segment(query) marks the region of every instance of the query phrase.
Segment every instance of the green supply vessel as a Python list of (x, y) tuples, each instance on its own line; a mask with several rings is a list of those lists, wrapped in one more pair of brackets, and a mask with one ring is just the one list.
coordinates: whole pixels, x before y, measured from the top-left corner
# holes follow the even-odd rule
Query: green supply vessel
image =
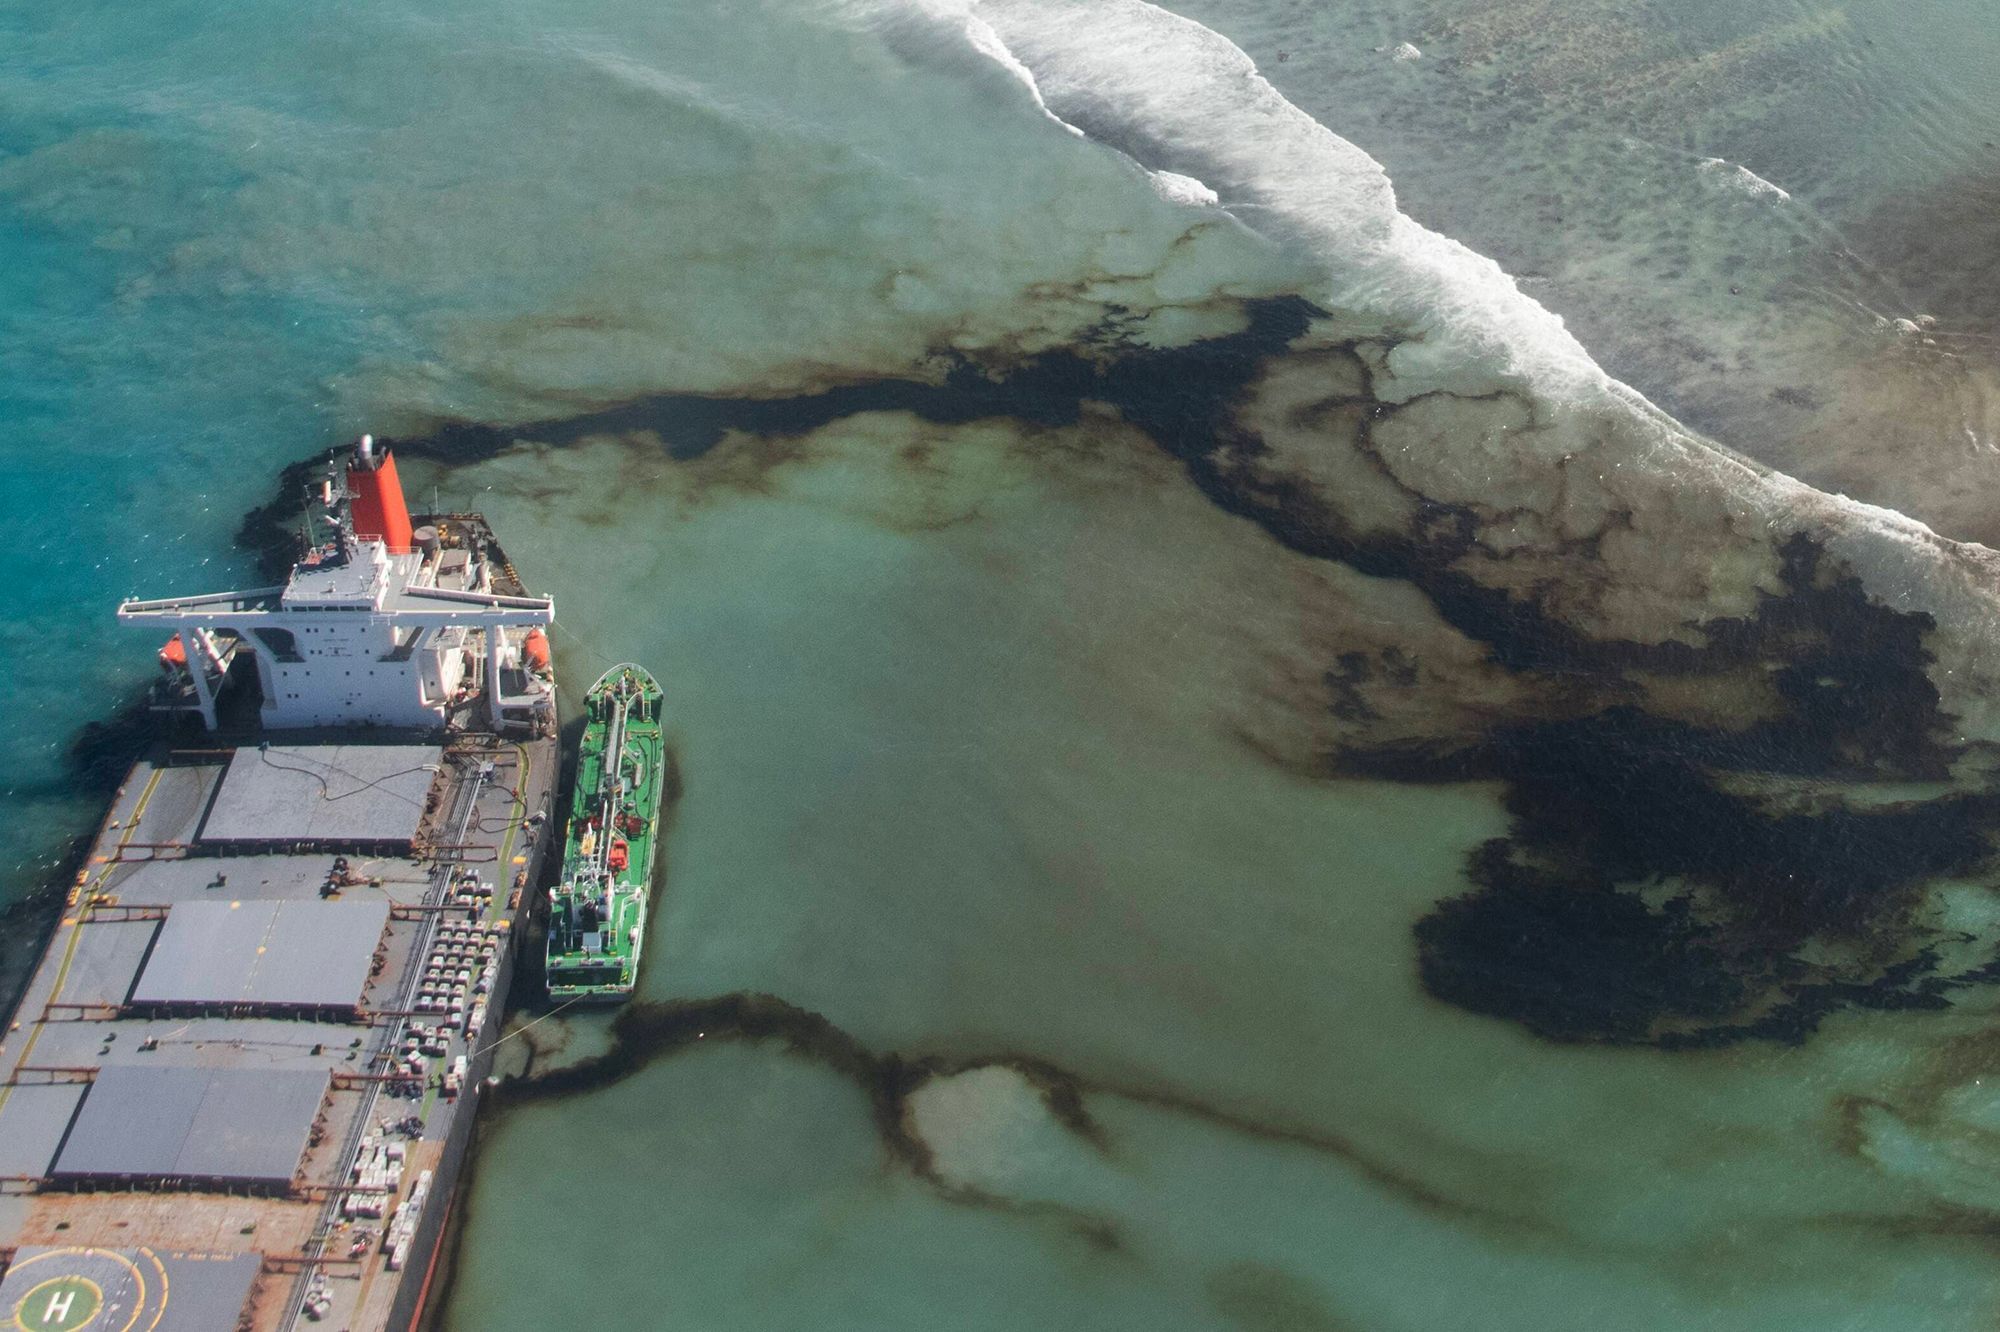
[(634, 989), (642, 949), (666, 775), (660, 687), (644, 668), (625, 662), (606, 672), (588, 692), (560, 883), (551, 891), (546, 960), (547, 985), (552, 1000), (620, 1002)]

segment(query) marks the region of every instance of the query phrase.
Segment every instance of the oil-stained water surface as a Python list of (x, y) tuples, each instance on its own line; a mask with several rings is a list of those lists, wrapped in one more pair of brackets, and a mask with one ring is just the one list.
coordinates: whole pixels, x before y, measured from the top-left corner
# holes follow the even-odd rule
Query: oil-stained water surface
[(484, 1131), (442, 1319), (452, 1328), (1732, 1328), (1990, 1327), (2000, 1298), (2000, 1107), (1996, 593), (1985, 507), (1988, 249), (1923, 242), (1923, 214), (1975, 218), (1995, 118), (1977, 13), (1783, 1), (1659, 10), (1572, 0), (1295, 5), (1276, 0), (854, 0), (390, 6), (158, 8), (123, 16), (0, 8), (1, 337), (11, 576), (13, 902), (94, 813), (65, 750), (81, 713), (130, 689), (146, 662), (98, 613), (118, 595), (254, 577), (228, 532), (304, 445), (368, 426), (398, 439), (416, 491), (489, 512), (529, 581), (557, 596), (559, 666), (573, 683), (631, 657), (666, 682), (682, 782), (640, 997), (618, 1015), (544, 1017), (520, 1036)]

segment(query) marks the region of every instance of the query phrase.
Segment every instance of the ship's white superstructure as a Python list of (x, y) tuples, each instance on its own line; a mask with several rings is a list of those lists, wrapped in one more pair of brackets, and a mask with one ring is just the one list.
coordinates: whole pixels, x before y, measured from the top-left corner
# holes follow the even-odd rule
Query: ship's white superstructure
[(319, 496), (326, 541), (309, 539), (309, 548), (282, 586), (153, 600), (127, 600), (117, 611), (122, 622), (170, 628), (176, 636), (161, 653), (168, 704), (199, 712), (210, 730), (219, 726), (218, 698), (239, 653), (252, 653), (261, 700), (256, 723), (266, 730), (364, 725), (440, 729), (477, 694), (494, 730), (538, 729), (553, 724), (553, 695), (541, 627), (553, 622), (552, 600), (496, 591), (497, 557), (480, 530), (412, 526), (392, 457), (364, 435), (341, 474), (331, 473)]
[(220, 732), (191, 745), (182, 725), (167, 727), (128, 772), (66, 891), (54, 894), (47, 942), (11, 1011), (0, 1010), (0, 1325), (303, 1332), (311, 1326), (381, 1332), (422, 1327), (501, 1036), (514, 970), (542, 874), (561, 766), (546, 599), (531, 597), (480, 513), (409, 514), (392, 457), (364, 438), (310, 493), (302, 549), (279, 586), (123, 604), (119, 617), (165, 639), (150, 705)]

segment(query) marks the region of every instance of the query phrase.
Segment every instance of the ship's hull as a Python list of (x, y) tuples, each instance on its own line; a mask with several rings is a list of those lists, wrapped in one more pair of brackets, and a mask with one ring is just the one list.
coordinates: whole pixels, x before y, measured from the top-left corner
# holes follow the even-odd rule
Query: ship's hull
[(390, 453), (365, 436), (307, 499), (307, 542), (283, 585), (120, 603), (120, 621), (170, 632), (151, 706), (206, 729), (195, 749), (167, 738), (130, 772), (77, 874), (0, 1047), (0, 1321), (71, 1327), (99, 1323), (286, 1332), (314, 1321), (364, 1332), (407, 1332), (421, 1316), (503, 1022), (523, 920), (549, 839), (560, 754), (547, 626), (554, 603), (529, 595), (478, 513), (411, 518)]
[(561, 880), (549, 894), (546, 976), (550, 998), (559, 1003), (619, 1003), (629, 997), (637, 981), (658, 846), (660, 813), (667, 780), (660, 687), (642, 668), (624, 663), (605, 673), (585, 696), (586, 721), (580, 742), (567, 829)]
[[(83, 1280), (166, 1264), (158, 1279), (116, 1294), (140, 1320), (159, 1319), (171, 1283), (170, 1322), (185, 1302), (178, 1264), (196, 1263), (202, 1280), (246, 1264), (243, 1289), (213, 1325), (276, 1332), (313, 1323), (373, 1332), (410, 1332), (439, 1287), (427, 1279), (464, 1177), (479, 1104), (501, 1039), (516, 962), (517, 891), (536, 881), (547, 840), (527, 833), (553, 813), (558, 746), (552, 735), (516, 742), (488, 735), (375, 737), (337, 750), (263, 732), (233, 749), (161, 750), (140, 763), (119, 790), (41, 963), (21, 998), (0, 1063), (0, 1156), (16, 1177), (0, 1195), (0, 1284), (11, 1251), (31, 1260), (0, 1293), (2, 1311), (51, 1273)], [(199, 1073), (255, 1080), (279, 1047), (327, 1080), (293, 1120), (304, 1154), (265, 1184), (177, 1175), (129, 1179), (65, 1178), (63, 1117), (44, 1114), (37, 1102), (63, 1096), (80, 1103), (100, 1087), (146, 1075), (162, 1046), (174, 1052), (170, 1077)], [(378, 902), (384, 931), (356, 946), (342, 933), (316, 938), (311, 950), (350, 955), (361, 1001), (349, 1010), (292, 1011), (267, 1001), (149, 1000), (140, 982), (181, 913), (267, 911), (274, 931), (294, 913), (340, 918)], [(334, 830), (274, 852), (256, 841), (222, 846), (207, 815), (244, 798), (284, 819), (304, 805), (274, 781), (367, 783), (349, 774), (410, 767), (414, 758), (430, 762), (410, 778), (430, 788), (429, 834), (383, 858)], [(217, 934), (192, 961), (198, 976), (223, 966), (232, 949), (254, 959), (265, 941)], [(187, 1140), (232, 1163), (251, 1140), (195, 1119)], [(426, 1049), (415, 1069), (400, 1054), (398, 1037), (414, 1021), (428, 1026), (443, 1052)], [(360, 1167), (372, 1139), (401, 1149), (402, 1169)], [(476, 987), (460, 1011), (454, 982), (462, 965)], [(434, 997), (423, 987), (433, 967), (455, 987)], [(338, 884), (329, 872), (340, 854), (356, 876)], [(407, 1244), (392, 1244), (391, 1222), (406, 1215)], [(343, 1205), (373, 1191), (374, 1209), (355, 1213)], [(478, 892), (463, 878), (469, 866), (508, 866), (478, 872)], [(41, 1134), (40, 1162), (21, 1169)]]

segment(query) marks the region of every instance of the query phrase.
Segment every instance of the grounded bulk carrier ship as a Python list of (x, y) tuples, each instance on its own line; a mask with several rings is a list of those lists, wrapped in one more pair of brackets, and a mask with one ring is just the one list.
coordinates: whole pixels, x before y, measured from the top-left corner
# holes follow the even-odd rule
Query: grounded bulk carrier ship
[(543, 852), (559, 758), (547, 639), (553, 603), (527, 594), (479, 514), (409, 515), (392, 457), (364, 437), (310, 499), (305, 550), (283, 585), (122, 604), (121, 621), (170, 633), (151, 706), (199, 722), (207, 733), (162, 741), (121, 786), (0, 1046), (0, 1328), (216, 1332), (318, 1324), (355, 1331), (410, 1328), (422, 1314), (512, 975), (524, 904)]
[(630, 995), (636, 981), (657, 847), (659, 811), (667, 781), (659, 686), (645, 670), (629, 663), (611, 668), (588, 692), (561, 881), (550, 893), (546, 970), (549, 994), (556, 1001), (618, 1002)]

